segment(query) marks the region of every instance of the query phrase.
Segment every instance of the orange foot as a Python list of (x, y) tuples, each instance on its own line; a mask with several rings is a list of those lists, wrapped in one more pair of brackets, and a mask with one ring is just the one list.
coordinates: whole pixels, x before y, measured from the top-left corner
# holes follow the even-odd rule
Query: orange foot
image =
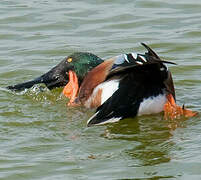
[(193, 117), (197, 115), (199, 113), (195, 112), (191, 111), (192, 110), (185, 109), (184, 104), (183, 107), (178, 106), (175, 102), (174, 98), (173, 98), (172, 94), (168, 94), (167, 96), (166, 94), (167, 100), (167, 101), (165, 105), (164, 106), (164, 118), (166, 119), (170, 119), (172, 120), (181, 118), (182, 116), (187, 118), (189, 117)]
[(70, 99), (69, 104), (68, 102), (68, 106), (75, 106), (79, 105), (74, 102), (74, 101), (76, 98), (78, 91), (79, 87), (78, 83), (78, 79), (76, 73), (70, 70), (69, 73), (69, 80), (68, 84), (64, 87), (63, 92), (64, 95)]

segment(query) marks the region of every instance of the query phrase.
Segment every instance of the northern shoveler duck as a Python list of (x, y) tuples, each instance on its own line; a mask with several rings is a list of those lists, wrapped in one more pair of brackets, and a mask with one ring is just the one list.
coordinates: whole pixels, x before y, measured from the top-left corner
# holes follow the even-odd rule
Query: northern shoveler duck
[(175, 91), (171, 73), (165, 64), (167, 63), (172, 64), (176, 64), (171, 62), (161, 60), (157, 54), (149, 47), (143, 43), (141, 44), (149, 51), (144, 54), (138, 54), (134, 53), (124, 54), (106, 60), (88, 72), (79, 88), (77, 74), (73, 71), (69, 71), (69, 81), (62, 92), (70, 99), (69, 105), (83, 105), (89, 108), (97, 108), (96, 112), (88, 121), (88, 126), (98, 124), (102, 124), (110, 122), (115, 122), (128, 117), (134, 117), (139, 115), (159, 113), (163, 111), (165, 112), (165, 117), (173, 119), (183, 115), (189, 117), (196, 115), (197, 113), (176, 105)]
[(76, 73), (78, 80), (78, 84), (80, 84), (87, 73), (88, 72), (92, 69), (98, 65), (103, 62), (103, 60), (97, 56), (91, 53), (83, 52), (77, 52), (63, 59), (59, 64), (54, 67), (49, 71), (41, 76), (31, 81), (26, 82), (11, 86), (6, 87), (11, 90), (23, 90), (27, 88), (31, 88), (34, 84), (44, 83), (50, 91), (53, 88), (65, 86), (68, 82), (69, 78), (68, 76), (69, 72), (73, 71)]

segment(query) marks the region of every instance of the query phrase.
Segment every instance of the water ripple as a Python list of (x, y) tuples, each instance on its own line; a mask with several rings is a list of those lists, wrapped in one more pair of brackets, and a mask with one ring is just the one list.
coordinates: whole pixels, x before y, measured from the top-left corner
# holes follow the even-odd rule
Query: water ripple
[(69, 1), (64, 0), (20, 1), (0, 1), (0, 50), (0, 165), (0, 179), (94, 179), (157, 179), (162, 178), (177, 179), (200, 179), (201, 175), (200, 170), (200, 116), (188, 120), (182, 119), (177, 122), (164, 121), (161, 114), (154, 116), (145, 116), (110, 125), (90, 128), (86, 127), (87, 119), (94, 113), (84, 108), (66, 108), (67, 100), (61, 96), (61, 89), (50, 91), (43, 87), (36, 86), (31, 89), (17, 93), (6, 90), (6, 86), (32, 79), (47, 71), (71, 53), (77, 51), (85, 51), (92, 52), (103, 58), (106, 58), (128, 52), (144, 52), (144, 48), (139, 43), (144, 42), (148, 44), (164, 59), (176, 62), (178, 66), (168, 66), (173, 74), (177, 96), (177, 102), (200, 112), (200, 98), (201, 54), (200, 56), (201, 39), (200, 32), (201, 2), (193, 0), (172, 1), (152, 0), (148, 1), (126, 0), (122, 5), (122, 1), (103, 0)]

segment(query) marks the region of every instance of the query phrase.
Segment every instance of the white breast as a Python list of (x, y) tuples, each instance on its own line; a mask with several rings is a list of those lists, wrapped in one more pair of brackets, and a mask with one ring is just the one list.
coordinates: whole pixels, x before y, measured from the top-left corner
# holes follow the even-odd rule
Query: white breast
[(110, 80), (112, 81), (107, 81), (103, 83), (102, 83), (98, 86), (96, 87), (102, 89), (101, 102), (102, 105), (106, 100), (112, 96), (114, 92), (118, 89), (119, 85), (119, 80)]
[(138, 112), (138, 115), (151, 114), (158, 113), (163, 111), (164, 104), (166, 103), (166, 96), (164, 95), (159, 95), (159, 96), (147, 98), (148, 99), (143, 99), (143, 101), (140, 105)]
[(91, 108), (91, 102), (93, 102), (93, 100), (97, 97), (97, 93), (98, 93), (100, 89), (102, 93), (101, 94), (101, 105), (109, 98), (113, 95), (114, 92), (118, 89), (119, 85), (119, 80), (110, 80), (112, 81), (107, 81), (100, 84), (95, 88), (94, 89), (91, 96), (89, 98), (85, 103), (85, 107), (90, 108)]

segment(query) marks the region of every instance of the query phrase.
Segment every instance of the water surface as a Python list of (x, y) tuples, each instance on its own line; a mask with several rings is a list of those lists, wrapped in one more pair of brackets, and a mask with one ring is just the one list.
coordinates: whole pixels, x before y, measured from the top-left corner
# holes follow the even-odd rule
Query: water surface
[(164, 59), (176, 62), (178, 66), (169, 66), (174, 78), (178, 104), (183, 104), (196, 111), (201, 112), (201, 100), (200, 96), (201, 88), (201, 21), (201, 2), (184, 0), (178, 1), (151, 0), (147, 1), (132, 0), (120, 1), (92, 0), (78, 1), (53, 0), (31, 1), (0, 1), (0, 134), (0, 180), (12, 180), (35, 179), (39, 180), (72, 179), (154, 179), (201, 179), (201, 120), (200, 116), (186, 120), (182, 119), (176, 122), (164, 121), (161, 114), (149, 116), (144, 116), (133, 119), (129, 119), (119, 123), (96, 127), (86, 128), (86, 121), (94, 112), (83, 108), (66, 108), (66, 99), (61, 94), (62, 88), (51, 91), (45, 89), (42, 93), (37, 86), (27, 91), (16, 93), (5, 90), (6, 86), (32, 79), (45, 72), (55, 65), (68, 55), (77, 51), (88, 51), (105, 58), (134, 51), (139, 52), (145, 52), (140, 42), (147, 43)]

